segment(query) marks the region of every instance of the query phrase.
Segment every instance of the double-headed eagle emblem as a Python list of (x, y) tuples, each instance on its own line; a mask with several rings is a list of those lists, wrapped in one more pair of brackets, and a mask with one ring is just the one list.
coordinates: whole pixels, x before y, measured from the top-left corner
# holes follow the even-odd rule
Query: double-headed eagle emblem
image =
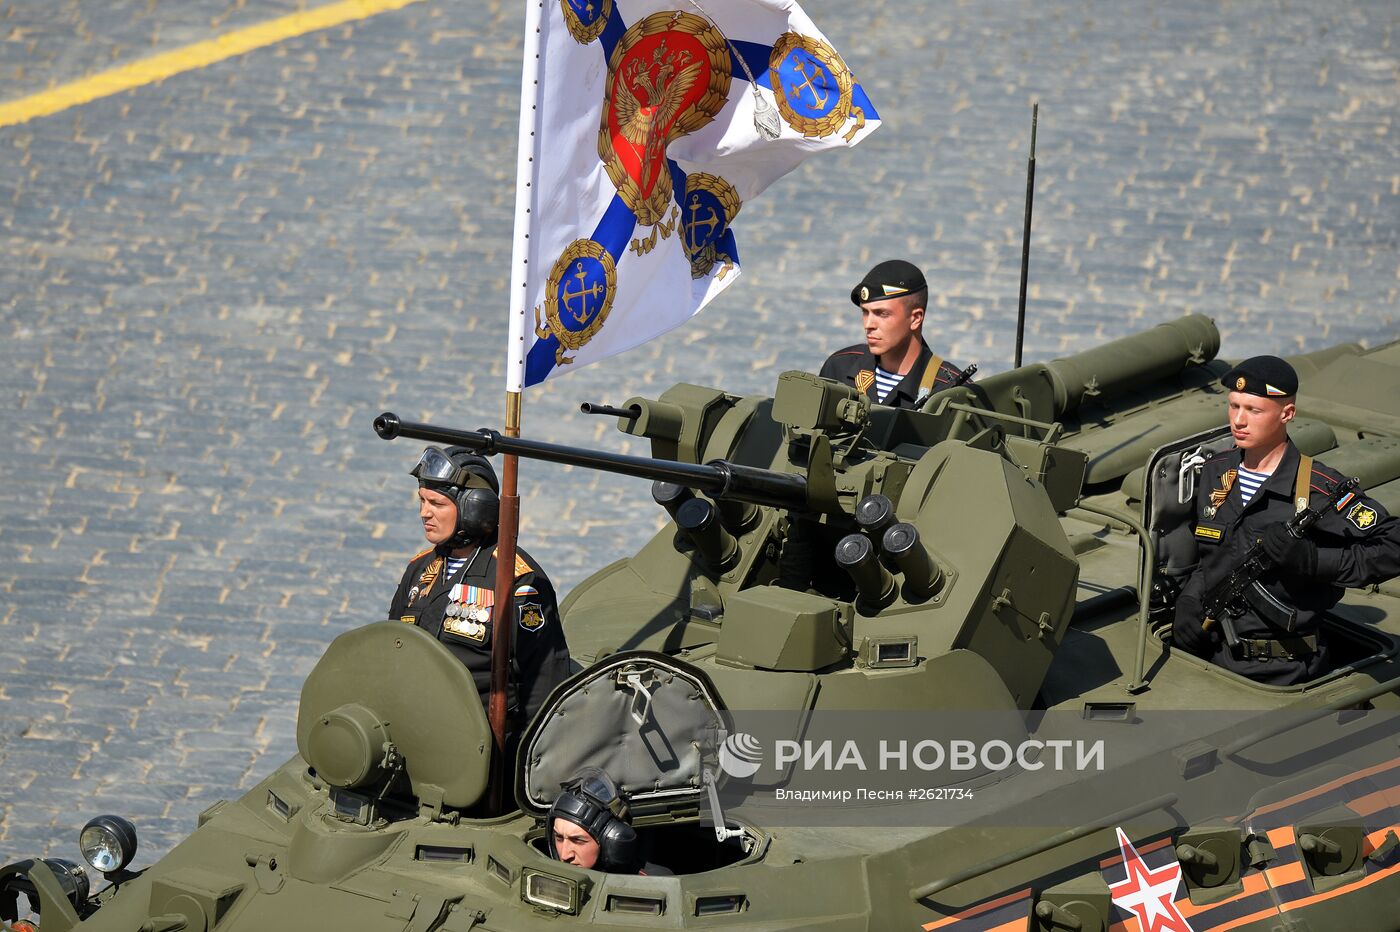
[(664, 151), (668, 138), (665, 131), (674, 121), (684, 99), (704, 71), (703, 63), (684, 50), (669, 55), (665, 39), (654, 49), (650, 64), (636, 57), (628, 61), (623, 74), (615, 85), (614, 108), (621, 136), (637, 150), (642, 166), (641, 189), (650, 189), (657, 170), (664, 162)]
[(711, 123), (727, 102), (731, 80), (731, 54), (725, 38), (710, 20), (692, 13), (663, 11), (647, 16), (629, 27), (614, 48), (609, 60), (609, 79), (598, 134), (598, 154), (620, 196), (637, 217), (638, 226), (651, 226), (665, 220), (672, 201), (673, 185), (665, 151), (670, 143)]

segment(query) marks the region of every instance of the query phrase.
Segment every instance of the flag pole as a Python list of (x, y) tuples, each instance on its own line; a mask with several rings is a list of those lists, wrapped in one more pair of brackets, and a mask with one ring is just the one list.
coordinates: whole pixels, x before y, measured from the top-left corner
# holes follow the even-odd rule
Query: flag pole
[[(544, 0), (526, 0), (517, 160), (517, 183), (509, 299), (510, 316), (504, 432), (507, 437), (519, 437), (521, 426), (529, 268), (530, 238), (536, 194), (539, 85)], [(519, 516), (518, 459), (513, 453), (503, 456), (494, 600), (495, 620), (491, 657), (492, 680), (488, 716), (494, 742), (490, 802), (493, 813), (503, 811), (508, 763), (506, 757), (508, 681), (513, 623), (513, 600)]]

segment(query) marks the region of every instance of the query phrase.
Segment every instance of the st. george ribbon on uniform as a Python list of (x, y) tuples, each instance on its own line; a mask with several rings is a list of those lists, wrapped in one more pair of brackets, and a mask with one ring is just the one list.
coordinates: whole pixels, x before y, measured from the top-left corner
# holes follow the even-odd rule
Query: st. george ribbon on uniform
[(880, 124), (877, 113), (845, 62), (796, 2), (782, 0), (529, 0), (522, 96), (521, 153), (512, 277), (512, 315), (508, 393), (632, 348), (684, 323), (737, 278), (741, 260), (734, 224), (745, 203), (816, 150), (856, 144)]

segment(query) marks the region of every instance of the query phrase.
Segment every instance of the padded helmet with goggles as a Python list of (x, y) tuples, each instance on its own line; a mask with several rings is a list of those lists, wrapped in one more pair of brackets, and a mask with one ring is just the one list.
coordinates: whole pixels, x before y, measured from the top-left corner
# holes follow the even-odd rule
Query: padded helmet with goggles
[(488, 538), (495, 532), (499, 515), (498, 480), (490, 461), (464, 447), (449, 447), (445, 450), (430, 446), (422, 452), (417, 463), (409, 472), (422, 486), (452, 498), (457, 511), (456, 528), (450, 544), (459, 544)]
[(637, 873), (641, 866), (637, 833), (627, 821), (628, 807), (612, 778), (600, 768), (590, 767), (583, 769), (573, 781), (565, 785), (551, 807), (546, 828), (550, 855), (555, 858), (559, 857), (554, 838), (553, 826), (555, 818), (561, 818), (582, 828), (599, 844), (599, 854), (594, 869), (614, 873)]

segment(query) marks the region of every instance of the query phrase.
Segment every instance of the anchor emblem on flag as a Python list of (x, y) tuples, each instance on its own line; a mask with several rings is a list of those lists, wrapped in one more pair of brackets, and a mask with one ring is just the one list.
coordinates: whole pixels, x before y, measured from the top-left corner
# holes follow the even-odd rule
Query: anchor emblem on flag
[(602, 245), (590, 239), (574, 240), (555, 262), (546, 283), (545, 322), (540, 322), (540, 308), (535, 309), (535, 332), (540, 339), (556, 336), (559, 345), (555, 352), (556, 364), (563, 365), (572, 362), (566, 351), (575, 352), (589, 341), (603, 326), (613, 305), (617, 279), (615, 261)]

